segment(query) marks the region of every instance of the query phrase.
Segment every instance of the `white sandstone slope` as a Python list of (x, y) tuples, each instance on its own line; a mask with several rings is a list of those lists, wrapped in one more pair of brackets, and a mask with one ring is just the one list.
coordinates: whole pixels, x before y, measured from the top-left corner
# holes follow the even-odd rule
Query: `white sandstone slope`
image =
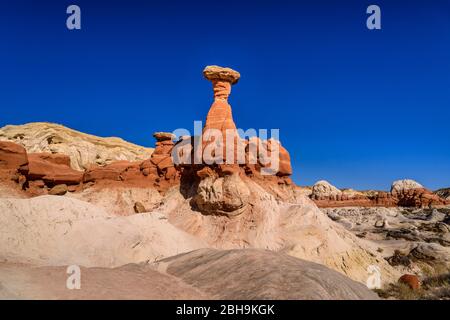
[[(267, 249), (286, 253), (293, 256), (325, 265), (363, 283), (367, 280), (367, 266), (374, 264), (381, 267), (384, 282), (393, 281), (398, 275), (372, 247), (363, 240), (358, 238), (330, 219), (316, 207), (310, 199), (301, 195), (296, 195), (295, 203), (280, 202), (256, 183), (248, 179), (247, 183), (251, 192), (251, 210), (233, 217), (202, 214), (191, 207), (191, 198), (184, 198), (177, 187), (169, 191), (158, 208), (149, 213), (124, 216), (110, 215), (105, 209), (83, 201), (64, 196), (45, 196), (29, 199), (0, 199), (0, 260), (18, 263), (29, 263), (41, 265), (59, 265), (76, 264), (84, 266), (113, 267), (131, 263), (155, 260), (200, 248), (234, 249), (249, 248)], [(106, 200), (111, 194), (104, 193), (105, 201), (96, 200), (98, 204), (110, 208)]]
[(116, 160), (124, 160), (135, 161), (149, 159), (153, 151), (153, 148), (147, 148), (130, 143), (120, 138), (114, 137), (107, 137), (105, 138), (83, 133), (58, 124), (42, 122), (38, 122), (21, 125), (8, 125), (0, 129), (0, 141), (9, 141), (17, 143), (23, 146), (29, 153), (46, 152), (64, 154), (70, 156), (72, 169), (83, 170), (87, 168), (92, 164), (97, 164), (101, 165), (109, 163)]
[(193, 237), (169, 224), (163, 215), (159, 213), (147, 213), (124, 217), (111, 215), (102, 209), (86, 202), (66, 197), (50, 196), (43, 196), (29, 199), (0, 199), (0, 261), (4, 261), (16, 263), (29, 263), (37, 265), (65, 265), (76, 264), (88, 267), (114, 267), (130, 263), (152, 261), (207, 246), (202, 241)]
[(313, 202), (305, 196), (300, 194), (296, 195), (295, 203), (280, 202), (256, 183), (250, 180), (245, 180), (251, 191), (251, 210), (240, 215), (232, 217), (202, 214), (191, 207), (191, 199), (186, 199), (175, 189), (168, 193), (159, 210), (167, 215), (171, 224), (201, 239), (214, 248), (225, 249), (248, 248), (257, 248), (283, 252), (295, 257), (325, 265), (346, 275), (355, 280), (365, 283), (368, 275), (367, 271), (368, 265), (378, 265), (382, 271), (382, 282), (395, 281), (399, 275), (380, 255), (373, 244), (357, 237), (340, 225), (334, 222), (321, 212)]

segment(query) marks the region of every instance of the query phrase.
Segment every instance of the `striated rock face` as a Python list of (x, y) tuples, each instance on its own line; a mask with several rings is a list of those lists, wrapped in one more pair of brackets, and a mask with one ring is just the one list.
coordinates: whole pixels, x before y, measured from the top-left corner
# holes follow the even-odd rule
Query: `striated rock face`
[(449, 200), (450, 200), (450, 188), (444, 188), (440, 189), (434, 192), (436, 195), (444, 199)]
[(222, 177), (209, 176), (201, 180), (197, 190), (197, 194), (194, 199), (197, 206), (203, 213), (210, 214), (219, 214), (228, 216), (232, 216), (240, 214), (246, 210), (248, 206), (250, 197), (250, 191), (248, 187), (239, 176), (239, 174), (233, 174)]
[(14, 142), (25, 147), (28, 153), (40, 153), (45, 152), (69, 155), (71, 167), (76, 170), (83, 170), (94, 164), (105, 165), (117, 160), (127, 160), (131, 161), (144, 160), (151, 156), (153, 149), (139, 146), (114, 137), (103, 138), (79, 132), (57, 124), (39, 122), (20, 125), (10, 125), (0, 128), (0, 141), (9, 141)]

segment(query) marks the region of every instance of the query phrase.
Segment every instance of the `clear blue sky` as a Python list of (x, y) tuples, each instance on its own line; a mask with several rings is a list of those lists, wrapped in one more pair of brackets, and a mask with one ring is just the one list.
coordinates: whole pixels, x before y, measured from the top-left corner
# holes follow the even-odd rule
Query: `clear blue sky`
[[(201, 72), (205, 65), (214, 64), (232, 67), (241, 72), (241, 81), (234, 87), (230, 100), (237, 125), (241, 128), (279, 128), (281, 141), (291, 153), (295, 181), (301, 185), (309, 185), (320, 179), (326, 179), (339, 187), (388, 189), (394, 179), (413, 178), (432, 189), (450, 185), (450, 1), (444, 1), (284, 1), (24, 1), (3, 2), (0, 11), (0, 126), (38, 121), (56, 122), (81, 131), (103, 136), (118, 136), (141, 145), (153, 146), (153, 131), (171, 131), (177, 128), (192, 128), (194, 120), (204, 120), (212, 99), (210, 83), (202, 78)], [(66, 6), (75, 3), (82, 9), (82, 31), (66, 30)], [(366, 7), (378, 3), (382, 12), (382, 30), (370, 31), (366, 28)]]

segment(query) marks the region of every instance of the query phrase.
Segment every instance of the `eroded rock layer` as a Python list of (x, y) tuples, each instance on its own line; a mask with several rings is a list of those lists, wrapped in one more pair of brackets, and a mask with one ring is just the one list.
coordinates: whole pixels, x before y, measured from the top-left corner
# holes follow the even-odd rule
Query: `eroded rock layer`
[(319, 181), (313, 186), (309, 197), (320, 207), (350, 207), (354, 206), (361, 207), (418, 207), (441, 206), (450, 204), (449, 201), (432, 192), (416, 182), (412, 180), (400, 180), (394, 182), (390, 192), (380, 191), (371, 191), (359, 192), (349, 189), (339, 190), (326, 181)]

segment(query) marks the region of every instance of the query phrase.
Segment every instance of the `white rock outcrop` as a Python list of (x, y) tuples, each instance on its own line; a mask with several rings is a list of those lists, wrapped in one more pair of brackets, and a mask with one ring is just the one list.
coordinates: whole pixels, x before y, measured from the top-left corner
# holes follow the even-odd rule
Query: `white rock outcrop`
[(68, 155), (71, 161), (71, 168), (78, 170), (83, 170), (88, 168), (92, 164), (104, 165), (117, 160), (124, 160), (135, 161), (149, 159), (153, 151), (153, 148), (147, 148), (133, 144), (116, 137), (110, 137), (104, 138), (80, 132), (58, 124), (39, 122), (20, 125), (8, 125), (0, 129), (0, 141), (9, 141), (17, 143), (23, 146), (30, 153), (44, 152), (57, 153)]
[(316, 182), (312, 188), (312, 196), (314, 199), (335, 198), (341, 195), (342, 193), (343, 192), (328, 182), (324, 180), (319, 180), (321, 181)]
[(407, 190), (414, 189), (424, 188), (422, 185), (415, 181), (410, 179), (406, 179), (402, 180), (398, 180), (393, 182), (391, 188), (391, 193), (401, 193)]

